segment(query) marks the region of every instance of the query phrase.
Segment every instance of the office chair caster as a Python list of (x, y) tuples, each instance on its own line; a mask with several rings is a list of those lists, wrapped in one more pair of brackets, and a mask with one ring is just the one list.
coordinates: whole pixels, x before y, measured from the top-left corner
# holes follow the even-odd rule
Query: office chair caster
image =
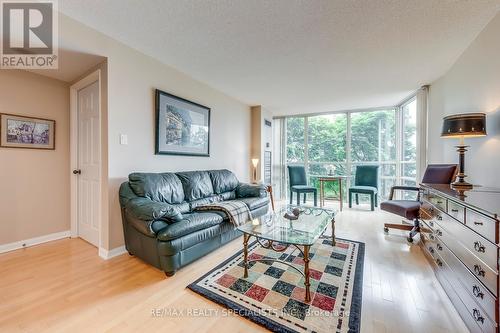
[(408, 238), (407, 236), (407, 240), (409, 243), (413, 243), (413, 238), (409, 236)]

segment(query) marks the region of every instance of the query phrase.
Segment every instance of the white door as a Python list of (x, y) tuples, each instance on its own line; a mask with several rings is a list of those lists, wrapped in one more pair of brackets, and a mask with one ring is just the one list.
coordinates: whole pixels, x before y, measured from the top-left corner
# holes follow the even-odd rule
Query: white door
[(78, 107), (77, 113), (78, 131), (78, 140), (77, 149), (78, 167), (73, 172), (77, 178), (77, 216), (78, 236), (98, 247), (99, 245), (100, 183), (100, 126), (99, 103), (99, 83), (97, 81), (78, 91), (77, 95)]

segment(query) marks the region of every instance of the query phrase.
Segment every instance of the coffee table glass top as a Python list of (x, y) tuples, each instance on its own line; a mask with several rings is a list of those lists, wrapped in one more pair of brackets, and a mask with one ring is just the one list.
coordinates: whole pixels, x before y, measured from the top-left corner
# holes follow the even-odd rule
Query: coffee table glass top
[(297, 220), (289, 220), (283, 216), (287, 211), (291, 212), (296, 206), (287, 206), (280, 210), (264, 215), (238, 227), (237, 229), (245, 233), (259, 238), (286, 244), (305, 245), (313, 245), (318, 238), (322, 235), (328, 225), (335, 216), (335, 211), (328, 209), (302, 206), (298, 207), (301, 212)]

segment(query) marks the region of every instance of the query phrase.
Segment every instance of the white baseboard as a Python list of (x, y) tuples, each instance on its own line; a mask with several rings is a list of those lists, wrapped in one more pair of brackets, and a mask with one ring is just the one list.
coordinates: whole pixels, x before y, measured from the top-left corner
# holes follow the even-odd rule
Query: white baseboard
[(11, 251), (36, 245), (48, 242), (65, 238), (69, 238), (71, 235), (71, 231), (70, 230), (66, 231), (60, 232), (50, 234), (29, 239), (10, 243), (6, 244), (0, 245), (0, 253), (8, 252)]
[(101, 247), (99, 249), (99, 256), (104, 259), (107, 260), (125, 253), (127, 253), (125, 246), (121, 246), (110, 250), (109, 251)]

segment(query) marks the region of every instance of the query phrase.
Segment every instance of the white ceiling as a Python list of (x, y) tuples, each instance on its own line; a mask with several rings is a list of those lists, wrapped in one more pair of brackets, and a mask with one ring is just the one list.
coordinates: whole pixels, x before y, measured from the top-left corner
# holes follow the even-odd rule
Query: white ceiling
[(307, 1), (289, 0), (146, 0), (60, 0), (59, 7), (62, 12), (211, 86), (250, 105), (260, 104), (277, 115), (328, 111), (394, 105), (420, 86), (431, 82), (443, 75), (458, 57), (500, 9), (500, 0), (311, 0)]

